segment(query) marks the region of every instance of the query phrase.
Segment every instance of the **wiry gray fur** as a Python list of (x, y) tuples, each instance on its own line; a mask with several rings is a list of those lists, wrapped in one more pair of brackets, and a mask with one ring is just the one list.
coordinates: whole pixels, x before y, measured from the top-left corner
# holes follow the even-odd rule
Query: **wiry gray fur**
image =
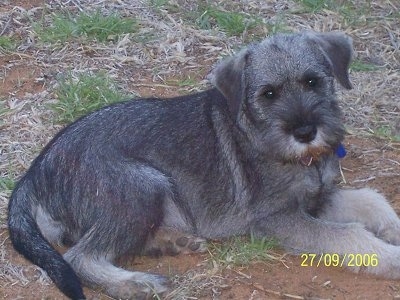
[[(334, 151), (343, 139), (344, 131), (341, 113), (335, 96), (334, 77), (344, 88), (352, 88), (348, 76), (348, 68), (352, 55), (351, 39), (341, 33), (306, 33), (280, 34), (253, 45), (222, 62), (213, 72), (214, 88), (200, 93), (166, 100), (154, 99), (139, 99), (109, 106), (80, 119), (63, 130), (47, 145), (15, 188), (9, 204), (9, 226), (11, 239), (16, 249), (45, 270), (64, 293), (72, 299), (84, 298), (79, 280), (93, 288), (101, 288), (114, 298), (149, 299), (153, 292), (162, 293), (167, 290), (166, 280), (162, 276), (124, 270), (113, 265), (114, 260), (124, 255), (175, 253), (182, 251), (204, 251), (204, 240), (252, 233), (259, 237), (275, 237), (285, 248), (300, 252), (352, 254), (377, 253), (379, 261), (378, 267), (364, 268), (367, 272), (400, 279), (400, 246), (400, 221), (382, 196), (371, 190), (340, 190), (335, 183), (338, 172), (338, 159)], [(49, 243), (71, 246), (62, 257)]]

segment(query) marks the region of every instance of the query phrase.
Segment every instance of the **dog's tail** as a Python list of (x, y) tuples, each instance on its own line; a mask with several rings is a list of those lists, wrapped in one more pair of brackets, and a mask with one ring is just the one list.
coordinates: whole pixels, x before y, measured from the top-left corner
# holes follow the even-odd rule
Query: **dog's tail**
[(72, 299), (85, 299), (80, 281), (78, 277), (68, 263), (63, 259), (62, 255), (58, 253), (42, 235), (32, 213), (36, 197), (33, 193), (33, 189), (29, 188), (29, 179), (23, 178), (17, 185), (11, 196), (8, 208), (8, 224), (10, 237), (14, 248), (32, 262), (46, 271), (48, 275), (60, 290), (67, 296)]

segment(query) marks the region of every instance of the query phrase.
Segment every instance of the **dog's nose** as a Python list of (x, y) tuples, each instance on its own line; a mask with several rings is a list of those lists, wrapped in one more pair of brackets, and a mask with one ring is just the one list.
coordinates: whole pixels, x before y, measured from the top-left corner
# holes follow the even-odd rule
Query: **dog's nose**
[(316, 126), (312, 125), (307, 125), (295, 129), (293, 133), (294, 136), (297, 141), (303, 143), (309, 143), (314, 140), (315, 137), (317, 133), (317, 129)]

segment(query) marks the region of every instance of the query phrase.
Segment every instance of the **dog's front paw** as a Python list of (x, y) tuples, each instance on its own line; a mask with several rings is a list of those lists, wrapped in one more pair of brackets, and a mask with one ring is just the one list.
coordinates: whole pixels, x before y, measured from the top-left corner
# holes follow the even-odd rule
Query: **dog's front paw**
[(185, 254), (196, 253), (204, 253), (207, 249), (207, 243), (205, 239), (200, 238), (193, 236), (181, 236), (175, 240), (175, 246), (180, 249), (180, 252)]
[(171, 228), (161, 227), (155, 234), (146, 244), (144, 252), (144, 255), (153, 256), (170, 255), (172, 256), (180, 254), (202, 253), (207, 250), (207, 242), (205, 239), (191, 235), (186, 234), (179, 232)]
[[(361, 271), (376, 275), (390, 279), (400, 279), (400, 247), (386, 244), (385, 249), (381, 249), (372, 253), (376, 256), (372, 259), (372, 256), (369, 256), (370, 259), (367, 259), (361, 263), (361, 262), (354, 262), (359, 263), (363, 264), (362, 265)], [(366, 258), (368, 258), (368, 254), (363, 256)]]
[(400, 224), (395, 223), (397, 224), (391, 225), (387, 225), (382, 229), (378, 230), (376, 234), (377, 237), (386, 242), (393, 245), (399, 246), (400, 244)]
[(157, 298), (158, 299), (163, 296), (167, 293), (171, 284), (167, 278), (163, 276), (150, 274), (141, 273), (141, 275), (135, 275), (132, 279), (124, 281), (114, 285), (110, 285), (106, 287), (105, 292), (110, 296), (116, 299), (148, 300)]

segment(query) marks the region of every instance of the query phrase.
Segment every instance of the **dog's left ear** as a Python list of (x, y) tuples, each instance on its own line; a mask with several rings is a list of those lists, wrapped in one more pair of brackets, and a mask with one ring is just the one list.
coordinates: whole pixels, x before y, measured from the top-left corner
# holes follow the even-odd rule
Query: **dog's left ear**
[(352, 39), (348, 36), (343, 33), (339, 32), (332, 32), (328, 33), (308, 33), (308, 36), (312, 38), (320, 47), (330, 62), (334, 75), (340, 84), (344, 87), (348, 89), (352, 89), (352, 85), (349, 78), (348, 68), (353, 56), (353, 52)]
[(215, 68), (211, 74), (210, 79), (214, 86), (223, 94), (227, 101), (228, 106), (233, 118), (237, 118), (236, 117), (239, 111), (240, 105), (244, 97), (245, 97), (246, 83), (244, 71), (246, 66), (247, 60), (249, 53), (248, 48), (242, 50), (237, 54), (231, 57), (224, 60)]

